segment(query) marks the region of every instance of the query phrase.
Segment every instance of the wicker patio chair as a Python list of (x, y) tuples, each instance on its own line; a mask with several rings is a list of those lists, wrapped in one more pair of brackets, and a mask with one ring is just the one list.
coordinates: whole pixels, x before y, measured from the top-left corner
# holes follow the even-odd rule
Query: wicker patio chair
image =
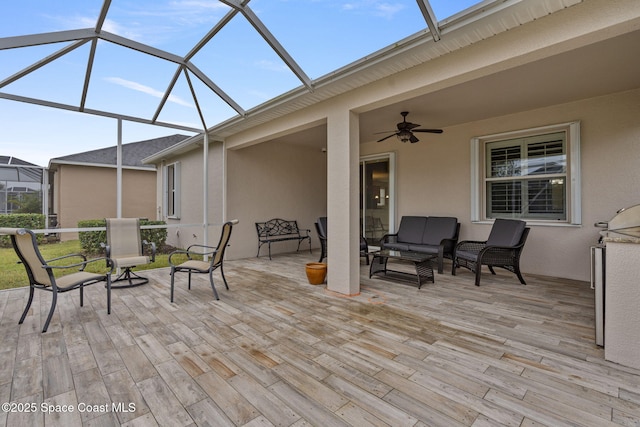
[[(317, 262), (322, 262), (327, 256), (327, 217), (319, 217), (318, 222), (315, 223), (316, 230), (321, 244), (321, 251), (320, 260)], [(360, 236), (360, 257), (364, 257), (367, 265), (369, 265), (368, 243), (365, 237)]]
[(521, 284), (526, 285), (521, 273), (519, 264), (521, 254), (530, 230), (524, 221), (505, 219), (496, 219), (487, 241), (462, 241), (457, 244), (451, 273), (455, 276), (456, 268), (463, 267), (468, 269), (475, 273), (475, 285), (480, 286), (482, 265), (487, 265), (491, 273), (495, 275), (494, 267), (503, 268), (516, 274)]
[[(192, 273), (209, 274), (210, 284), (216, 300), (220, 300), (214, 284), (213, 277), (213, 271), (219, 268), (224, 283), (227, 290), (229, 289), (223, 270), (224, 254), (230, 238), (233, 225), (238, 222), (234, 220), (223, 224), (222, 230), (219, 242), (216, 247), (196, 244), (190, 246), (185, 250), (178, 250), (171, 253), (168, 260), (171, 267), (171, 282), (170, 301), (174, 302), (174, 286), (175, 274), (179, 272), (188, 272), (188, 289), (191, 289), (191, 277)], [(186, 255), (188, 260), (179, 264), (174, 264), (173, 258), (180, 254)], [(209, 261), (194, 259), (194, 256), (210, 257)]]
[[(155, 254), (156, 250), (155, 243), (146, 241), (141, 239), (140, 228), (140, 221), (136, 218), (106, 218), (106, 231), (107, 243), (102, 245), (106, 252), (106, 257), (112, 260), (114, 268), (120, 269), (124, 269), (112, 283), (125, 282), (124, 284), (117, 285), (113, 284), (112, 288), (134, 287), (148, 283), (148, 278), (138, 275), (131, 270), (135, 267), (148, 264), (155, 261)], [(146, 246), (151, 255), (145, 255), (144, 250)]]
[[(324, 230), (320, 222), (319, 222), (314, 223), (317, 232), (321, 247), (321, 251), (320, 258), (318, 262), (322, 262), (325, 257), (326, 259), (327, 250), (326, 245), (327, 247), (327, 238)], [(325, 226), (326, 224), (326, 217), (324, 217), (325, 219)]]
[[(110, 314), (111, 308), (111, 277), (112, 269), (104, 273), (92, 273), (83, 271), (89, 263), (110, 261), (104, 257), (88, 260), (83, 254), (71, 254), (49, 260), (45, 260), (40, 253), (35, 235), (31, 230), (16, 228), (0, 228), (0, 234), (10, 235), (11, 241), (15, 251), (26, 270), (30, 287), (28, 300), (18, 324), (23, 323), (32, 304), (35, 289), (41, 289), (52, 293), (52, 300), (48, 315), (41, 332), (46, 332), (55, 310), (58, 294), (78, 289), (80, 293), (80, 306), (83, 307), (84, 297), (84, 287), (99, 282), (106, 282), (107, 296), (107, 313)], [(78, 268), (75, 272), (64, 275), (58, 274), (54, 276), (54, 271), (68, 268)], [(71, 259), (76, 258), (81, 261), (59, 266), (58, 261)]]

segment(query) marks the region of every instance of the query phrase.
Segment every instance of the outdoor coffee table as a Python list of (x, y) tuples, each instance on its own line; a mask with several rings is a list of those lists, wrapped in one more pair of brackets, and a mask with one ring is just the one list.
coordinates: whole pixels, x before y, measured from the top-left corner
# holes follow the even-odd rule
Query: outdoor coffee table
[[(419, 290), (423, 282), (430, 282), (434, 283), (434, 276), (432, 264), (432, 260), (437, 258), (437, 254), (430, 254), (408, 251), (400, 251), (384, 249), (373, 253), (373, 257), (370, 267), (370, 278), (374, 275), (394, 277), (404, 280), (417, 280)], [(415, 275), (407, 272), (388, 269), (387, 264), (389, 259), (401, 261), (412, 262), (415, 267)]]

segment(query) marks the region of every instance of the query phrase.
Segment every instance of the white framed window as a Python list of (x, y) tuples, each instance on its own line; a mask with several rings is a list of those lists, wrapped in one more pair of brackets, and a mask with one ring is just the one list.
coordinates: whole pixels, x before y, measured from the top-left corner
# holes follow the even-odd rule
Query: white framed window
[(164, 167), (164, 210), (165, 217), (174, 218), (180, 218), (180, 162), (175, 163), (169, 164)]
[(471, 139), (472, 161), (472, 221), (490, 221), (496, 218), (516, 218), (535, 223), (577, 225), (581, 223), (580, 196), (580, 143), (579, 122), (567, 123), (513, 132), (478, 137)]

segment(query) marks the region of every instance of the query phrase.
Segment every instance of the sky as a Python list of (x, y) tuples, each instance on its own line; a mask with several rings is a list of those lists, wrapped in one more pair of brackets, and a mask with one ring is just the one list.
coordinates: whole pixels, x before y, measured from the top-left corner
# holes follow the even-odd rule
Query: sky
[[(316, 79), (416, 33), (428, 30), (415, 0), (250, 0), (249, 7), (310, 79)], [(237, 14), (201, 49), (191, 58), (191, 62), (245, 111), (303, 84), (243, 15)], [(116, 119), (35, 105), (0, 98), (0, 155), (12, 156), (45, 167), (51, 158), (117, 145), (118, 125)], [(85, 104), (86, 108), (150, 119), (156, 113), (162, 98), (178, 68), (176, 64), (101, 40), (97, 45)], [(107, 32), (183, 57), (230, 11), (229, 7), (216, 0), (113, 0), (102, 29)], [(4, 83), (10, 76), (74, 43), (65, 42), (38, 46), (0, 50), (0, 92), (75, 106), (79, 106), (92, 43), (86, 43), (15, 81)], [(4, 2), (0, 16), (0, 39), (33, 34), (94, 28), (102, 6), (102, 0), (22, 0), (18, 2)], [(157, 120), (195, 129), (210, 127), (234, 116), (238, 113), (190, 72), (189, 79), (181, 72)], [(175, 134), (194, 135), (186, 130), (122, 121), (122, 141), (128, 143)], [(443, 20), (479, 2), (475, 0), (431, 0), (430, 4), (438, 20)], [(204, 124), (197, 112), (196, 102), (203, 112)], [(188, 84), (193, 83), (195, 98)]]

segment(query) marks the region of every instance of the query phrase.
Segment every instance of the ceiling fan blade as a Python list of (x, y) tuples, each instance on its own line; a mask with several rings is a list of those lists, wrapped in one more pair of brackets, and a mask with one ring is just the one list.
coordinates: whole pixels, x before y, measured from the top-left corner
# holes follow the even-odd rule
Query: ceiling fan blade
[(396, 135), (396, 133), (394, 133), (392, 134), (387, 136), (382, 138), (383, 139), (380, 139), (376, 142), (381, 142)]
[(439, 134), (443, 133), (443, 130), (441, 129), (413, 129), (412, 132), (420, 132), (435, 133)]
[(373, 135), (378, 134), (393, 133), (397, 133), (396, 129), (391, 131), (384, 131), (372, 133), (375, 134)]
[(419, 140), (415, 135), (411, 134), (410, 140), (409, 138), (410, 143), (415, 143), (419, 141)]

